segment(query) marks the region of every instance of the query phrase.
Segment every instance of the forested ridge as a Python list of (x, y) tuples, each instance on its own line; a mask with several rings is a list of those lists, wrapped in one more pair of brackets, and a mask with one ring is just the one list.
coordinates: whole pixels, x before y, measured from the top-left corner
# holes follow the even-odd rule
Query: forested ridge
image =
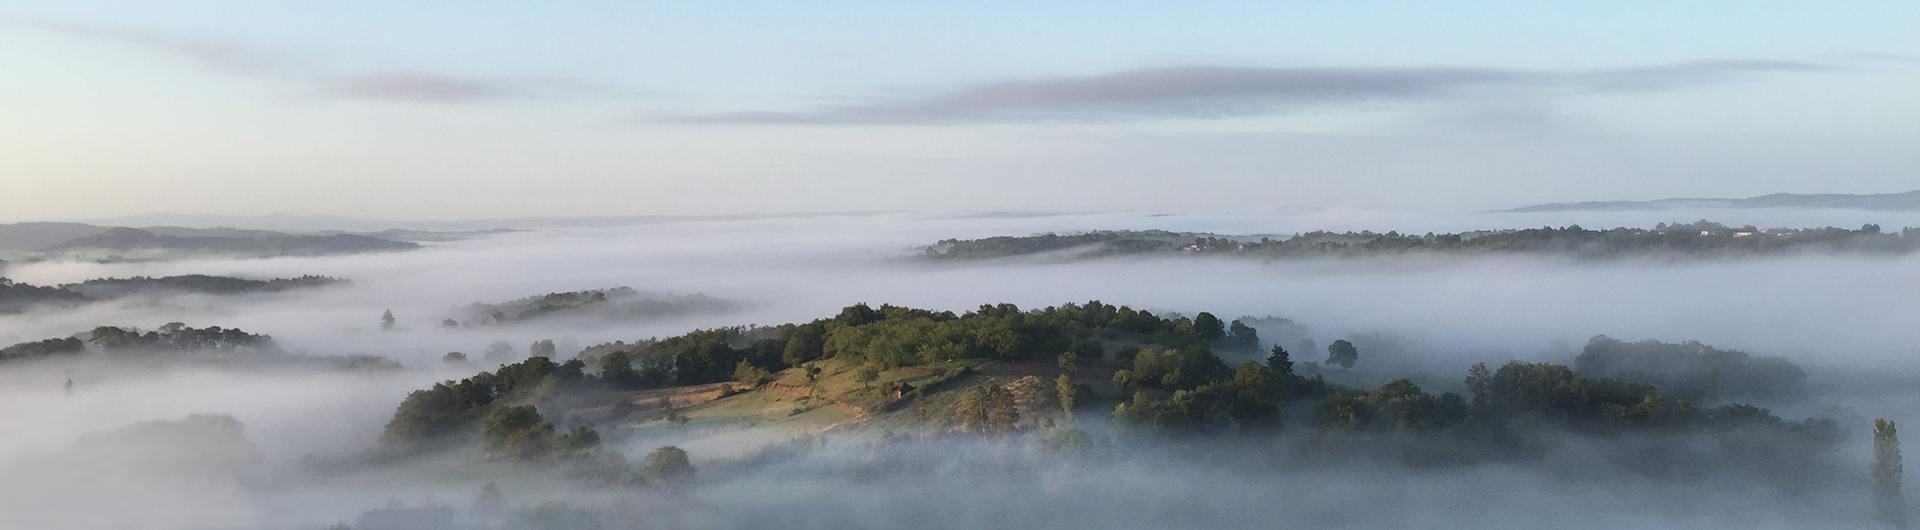
[(147, 294), (170, 294), (183, 293), (221, 295), (264, 293), (346, 284), (347, 279), (310, 275), (288, 278), (253, 279), (196, 274), (159, 277), (137, 276), (125, 278), (100, 278), (54, 286), (36, 286), (0, 277), (0, 313), (16, 313), (38, 306), (61, 306)]
[(1691, 223), (1663, 223), (1650, 229), (1633, 228), (1591, 229), (1575, 226), (1422, 234), (1315, 231), (1283, 236), (1236, 236), (1208, 233), (1127, 230), (943, 240), (922, 249), (923, 258), (938, 260), (984, 259), (1056, 253), (1068, 258), (1138, 255), (1224, 255), (1275, 258), (1327, 257), (1357, 257), (1421, 253), (1450, 254), (1534, 254), (1597, 258), (1678, 256), (1691, 257), (1768, 255), (1795, 252), (1829, 252), (1875, 254), (1902, 254), (1920, 250), (1920, 228), (1885, 231), (1871, 223), (1857, 229), (1833, 228), (1782, 228), (1732, 227), (1703, 220)]
[[(1404, 377), (1373, 388), (1347, 387), (1296, 371), (1296, 362), (1324, 363), (1316, 371), (1348, 369), (1367, 355), (1345, 339), (1329, 344), (1324, 361), (1299, 361), (1282, 345), (1262, 349), (1256, 330), (1239, 321), (1224, 322), (1210, 314), (1164, 315), (1095, 301), (1026, 310), (1008, 304), (986, 305), (965, 313), (857, 303), (831, 317), (795, 324), (699, 330), (678, 336), (594, 346), (563, 362), (539, 356), (411, 393), (398, 407), (383, 436), (386, 447), (402, 449), (432, 443), (487, 438), (497, 415), (512, 414), (545, 448), (571, 454), (584, 450), (581, 440), (600, 436), (582, 423), (563, 440), (559, 426), (547, 419), (565, 414), (572, 395), (729, 383), (722, 395), (749, 391), (784, 374), (799, 373), (812, 382), (823, 363), (855, 370), (860, 381), (874, 381), (884, 373), (937, 366), (947, 384), (929, 389), (898, 385), (870, 409), (876, 414), (910, 410), (924, 432), (1004, 433), (1044, 427), (1048, 439), (1077, 440), (1074, 418), (1099, 417), (1132, 436), (1290, 436), (1329, 441), (1323, 449), (1340, 453), (1338, 439), (1385, 441), (1382, 456), (1410, 463), (1436, 464), (1532, 458), (1558, 443), (1556, 432), (1601, 436), (1708, 436), (1728, 445), (1701, 458), (1743, 460), (1777, 452), (1823, 450), (1843, 437), (1831, 419), (1784, 419), (1756, 406), (1700, 401), (1693, 358), (1722, 362), (1746, 355), (1699, 346), (1643, 342), (1624, 346), (1598, 336), (1581, 357), (1581, 371), (1563, 364), (1515, 361), (1476, 364), (1459, 376), (1466, 393), (1433, 393)], [(1637, 360), (1654, 355), (1674, 366), (1634, 371), (1634, 380), (1614, 379), (1598, 359)], [(1001, 364), (1057, 381), (1040, 389), (1003, 378), (967, 374)], [(1217, 351), (1245, 358), (1257, 348), (1262, 360), (1229, 364)], [(1671, 396), (1645, 380), (1671, 381), (1681, 389)], [(1056, 410), (1035, 412), (1034, 403), (1050, 403)], [(1087, 381), (1091, 378), (1109, 380), (1096, 391)], [(864, 382), (855, 392), (879, 391)], [(1763, 368), (1729, 367), (1730, 373)]]

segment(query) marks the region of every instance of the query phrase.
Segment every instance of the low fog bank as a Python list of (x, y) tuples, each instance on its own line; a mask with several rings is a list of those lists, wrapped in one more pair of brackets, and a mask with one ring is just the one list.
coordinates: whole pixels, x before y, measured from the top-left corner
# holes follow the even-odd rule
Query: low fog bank
[[(242, 328), (272, 335), (290, 349), (337, 353), (382, 353), (411, 363), (433, 360), (450, 349), (471, 352), (499, 339), (521, 346), (544, 337), (586, 344), (677, 333), (693, 327), (805, 320), (860, 301), (960, 310), (998, 301), (1033, 306), (1097, 299), (1165, 311), (1210, 311), (1223, 316), (1287, 316), (1308, 324), (1327, 339), (1358, 332), (1383, 331), (1406, 336), (1430, 350), (1521, 357), (1602, 334), (1631, 339), (1700, 340), (1722, 346), (1814, 359), (1897, 363), (1911, 370), (1920, 302), (1901, 294), (1920, 286), (1916, 260), (1810, 256), (1700, 263), (1633, 262), (1586, 264), (1551, 258), (1499, 257), (1262, 263), (1185, 259), (1102, 261), (1067, 265), (1006, 263), (944, 267), (895, 260), (936, 239), (1101, 228), (1157, 228), (1244, 233), (1317, 229), (1391, 229), (1395, 225), (1425, 225), (1436, 231), (1592, 221), (1586, 215), (1615, 216), (1634, 226), (1685, 218), (1680, 212), (1455, 215), (1443, 219), (1317, 212), (1298, 214), (1077, 215), (1033, 218), (952, 218), (894, 215), (684, 222), (618, 227), (560, 228), (443, 244), (413, 253), (336, 257), (108, 264), (25, 264), (7, 272), (17, 280), (45, 284), (112, 276), (200, 273), (274, 277), (320, 274), (351, 279), (351, 286), (312, 292), (222, 300), (195, 298), (93, 306), (86, 310), (0, 318), (0, 339), (24, 340), (66, 335), (102, 324), (154, 327), (169, 321)], [(739, 302), (739, 311), (608, 324), (556, 321), (504, 329), (443, 330), (440, 322), (470, 303), (504, 301), (543, 293), (619, 287), (710, 296)], [(1841, 218), (1902, 226), (1886, 212), (1732, 210), (1751, 217), (1716, 221), (1769, 225), (1764, 216)], [(378, 318), (388, 308), (398, 317), (399, 332), (380, 332)]]
[(790, 459), (713, 480), (694, 491), (680, 514), (664, 515), (682, 527), (913, 528), (1257, 528), (1283, 526), (1322, 528), (1757, 528), (1872, 527), (1860, 467), (1843, 455), (1799, 455), (1825, 470), (1803, 476), (1757, 470), (1658, 471), (1645, 469), (1648, 449), (1674, 443), (1566, 436), (1556, 450), (1536, 462), (1414, 468), (1368, 457), (1330, 460), (1301, 451), (1315, 441), (1290, 439), (1133, 440), (1076, 458), (1049, 453), (1028, 441), (953, 439), (879, 443), (839, 440)]
[[(264, 459), (255, 428), (224, 417), (203, 416), (142, 423), (86, 434), (71, 449), (37, 451), (24, 458), (0, 459), (9, 479), (0, 485), (0, 522), (36, 528), (229, 528), (318, 530), (381, 509), (447, 509), (459, 528), (543, 529), (664, 528), (1249, 528), (1296, 526), (1319, 528), (1635, 528), (1873, 528), (1859, 436), (1837, 450), (1782, 455), (1786, 460), (1726, 466), (1712, 456), (1727, 450), (1724, 438), (1691, 435), (1591, 437), (1545, 431), (1554, 448), (1536, 459), (1463, 465), (1408, 465), (1390, 456), (1414, 441), (1382, 436), (1328, 440), (1276, 437), (1165, 438), (1110, 431), (1095, 414), (1081, 424), (1097, 433), (1092, 447), (1068, 453), (1043, 443), (1044, 435), (900, 437), (851, 432), (781, 442), (770, 435), (763, 452), (717, 457), (695, 453), (695, 474), (670, 485), (611, 489), (555, 479), (550, 470), (522, 469), (467, 453), (337, 471)], [(489, 482), (501, 490), (498, 499), (482, 494)]]
[(410, 391), (457, 374), (434, 370), (346, 370), (309, 366), (229, 366), (189, 361), (134, 360), (127, 358), (86, 358), (7, 362), (0, 371), (0, 478), (0, 528), (281, 528), (293, 520), (277, 516), (275, 497), (314, 483), (301, 464), (310, 458), (362, 453), (378, 435), (395, 403)]
[[(445, 462), (322, 473), (306, 458), (343, 459), (367, 450), (406, 393), (498, 365), (483, 356), (492, 343), (506, 341), (522, 359), (535, 340), (553, 339), (562, 359), (591, 344), (678, 334), (694, 328), (812, 320), (859, 301), (961, 311), (992, 302), (1034, 307), (1094, 299), (1160, 311), (1294, 319), (1318, 346), (1353, 337), (1362, 349), (1354, 372), (1460, 380), (1468, 364), (1519, 359), (1568, 363), (1590, 336), (1704, 343), (1790, 359), (1811, 372), (1816, 398), (1774, 407), (1783, 416), (1829, 415), (1864, 433), (1864, 418), (1886, 417), (1913, 425), (1920, 405), (1920, 258), (1801, 256), (1737, 261), (1581, 263), (1560, 258), (1478, 257), (1271, 262), (1173, 258), (1038, 264), (1011, 261), (951, 266), (907, 261), (917, 246), (946, 238), (1099, 229), (1284, 233), (1318, 229), (1423, 232), (1551, 225), (1636, 226), (1697, 219), (1763, 226), (1920, 226), (1920, 213), (1737, 210), (1733, 211), (1399, 216), (1369, 212), (1144, 215), (1120, 214), (961, 218), (900, 214), (547, 228), (442, 244), (401, 254), (137, 263), (39, 263), (14, 265), (4, 274), (23, 283), (56, 284), (108, 276), (216, 274), (261, 278), (316, 274), (350, 279), (349, 286), (262, 295), (146, 297), (0, 317), (0, 346), (115, 325), (152, 329), (173, 321), (269, 334), (288, 351), (317, 355), (375, 354), (405, 363), (400, 370), (355, 371), (113, 363), (107, 360), (0, 364), (0, 515), (0, 527), (71, 528), (321, 528), (392, 500), (465, 509), (489, 476)], [(762, 463), (737, 454), (777, 434), (751, 433), (689, 445), (705, 477), (688, 491), (641, 493), (639, 499), (527, 480), (500, 484), (525, 509), (563, 500), (610, 519), (664, 527), (1271, 527), (1800, 527), (1865, 526), (1867, 446), (1857, 439), (1836, 455), (1803, 455), (1826, 471), (1799, 483), (1752, 479), (1754, 470), (1710, 470), (1694, 477), (1653, 477), (1621, 466), (1620, 444), (1572, 440), (1540, 462), (1415, 469), (1362, 461), (1314, 464), (1261, 441), (1156, 442), (1068, 463), (1007, 440), (918, 440), (879, 450), (862, 437), (837, 438), (798, 457)], [(512, 326), (445, 328), (440, 324), (470, 304), (620, 286), (646, 291), (703, 294), (735, 302), (728, 311), (620, 321), (547, 319)], [(143, 453), (147, 439), (104, 436), (143, 422), (183, 420), (197, 414), (232, 418), (246, 452), (201, 463), (214, 472), (85, 466), (89, 451), (139, 449), (130, 460), (177, 461), (173, 449)], [(102, 501), (154, 511), (150, 520), (68, 518)], [(655, 442), (616, 444), (634, 462)], [(1295, 352), (1299, 361), (1324, 359), (1325, 350)], [(465, 352), (469, 363), (442, 362), (449, 351)], [(397, 322), (383, 330), (380, 315), (390, 309)], [(221, 420), (197, 420), (224, 433)]]
[[(273, 278), (317, 274), (350, 279), (349, 286), (243, 297), (190, 296), (118, 301), (0, 318), (0, 343), (68, 336), (103, 324), (154, 328), (171, 321), (269, 334), (286, 350), (321, 355), (377, 354), (432, 373), (486, 370), (500, 361), (484, 357), (491, 344), (505, 341), (522, 358), (535, 340), (553, 339), (562, 358), (593, 344), (675, 335), (693, 328), (806, 321), (859, 301), (962, 311), (988, 303), (1011, 302), (1026, 308), (1095, 299), (1159, 311), (1292, 319), (1306, 326), (1316, 347), (1350, 337), (1363, 347), (1355, 370), (1390, 377), (1417, 370), (1456, 379), (1470, 363), (1515, 359), (1568, 362), (1591, 336), (1602, 334), (1624, 340), (1698, 341), (1760, 355), (1780, 356), (1841, 381), (1870, 376), (1893, 386), (1920, 379), (1920, 296), (1920, 257), (1803, 256), (1697, 262), (1615, 261), (1595, 264), (1548, 257), (1440, 257), (1276, 262), (1224, 259), (1133, 259), (1041, 264), (1010, 261), (957, 265), (920, 263), (900, 258), (939, 238), (1090, 228), (1156, 228), (1253, 232), (1259, 226), (1339, 229), (1425, 223), (1437, 230), (1480, 227), (1526, 216), (1523, 225), (1590, 220), (1582, 216), (1648, 216), (1618, 222), (1684, 219), (1678, 212), (1454, 215), (1439, 221), (1415, 215), (1388, 222), (1365, 215), (1345, 227), (1326, 220), (1338, 211), (1299, 214), (1081, 215), (999, 218), (886, 215), (705, 221), (540, 230), (436, 245), (418, 252), (355, 256), (105, 264), (51, 263), (19, 265), (7, 273), (17, 280), (52, 285), (96, 277), (201, 273)], [(733, 302), (733, 310), (622, 321), (554, 318), (512, 326), (448, 329), (441, 324), (475, 302), (495, 303), (545, 293), (619, 287), (711, 296)], [(1846, 217), (1898, 225), (1886, 212), (1727, 210), (1750, 216)], [(462, 351), (472, 363), (443, 367), (442, 355)], [(396, 316), (395, 330), (381, 330), (380, 315), (389, 308)], [(1296, 351), (1301, 361), (1321, 360), (1323, 351)], [(1766, 219), (1719, 219), (1767, 225)], [(1382, 337), (1394, 347), (1370, 347)]]
[[(194, 414), (229, 415), (248, 425), (248, 438), (260, 445), (261, 457), (278, 461), (364, 449), (379, 431), (405, 394), (443, 379), (471, 375), (475, 368), (430, 366), (411, 370), (349, 370), (317, 367), (223, 366), (191, 362), (146, 362), (117, 359), (89, 359), (72, 361), (11, 362), (0, 366), (0, 419), (0, 458), (59, 447), (84, 435), (144, 421), (176, 419)], [(70, 391), (64, 382), (73, 381)]]

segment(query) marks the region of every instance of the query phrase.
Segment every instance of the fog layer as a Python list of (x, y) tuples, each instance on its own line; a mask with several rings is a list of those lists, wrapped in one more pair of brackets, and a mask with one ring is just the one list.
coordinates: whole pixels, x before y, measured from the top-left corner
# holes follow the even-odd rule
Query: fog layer
[[(399, 360), (406, 368), (379, 372), (70, 362), (0, 365), (0, 496), (0, 526), (91, 528), (318, 528), (394, 499), (464, 505), (481, 480), (440, 469), (357, 470), (339, 477), (316, 477), (301, 460), (354, 454), (370, 446), (405, 393), (494, 366), (479, 360), (490, 344), (506, 340), (522, 357), (533, 340), (554, 339), (563, 358), (590, 344), (679, 334), (694, 328), (807, 321), (861, 301), (956, 311), (1002, 301), (1030, 307), (1094, 299), (1162, 311), (1291, 318), (1307, 325), (1317, 343), (1362, 334), (1394, 337), (1402, 351), (1363, 353), (1356, 369), (1386, 375), (1408, 369), (1460, 375), (1471, 362), (1518, 359), (1566, 362), (1590, 335), (1707, 343), (1790, 359), (1821, 375), (1826, 398), (1790, 407), (1796, 413), (1914, 420), (1920, 365), (1920, 257), (1795, 256), (1747, 260), (1579, 262), (1549, 257), (1386, 258), (1279, 262), (1198, 258), (1116, 259), (1061, 264), (1006, 261), (940, 266), (910, 259), (918, 246), (946, 238), (1100, 229), (1148, 229), (1279, 235), (1318, 229), (1419, 232), (1578, 224), (1591, 228), (1699, 219), (1762, 226), (1920, 226), (1920, 213), (1743, 210), (1698, 212), (1412, 215), (1359, 212), (993, 216), (868, 215), (695, 221), (626, 226), (555, 227), (438, 244), (415, 252), (354, 256), (97, 264), (49, 262), (11, 265), (3, 274), (18, 281), (49, 285), (105, 277), (217, 274), (249, 277), (336, 276), (351, 285), (271, 295), (148, 297), (0, 317), (0, 345), (69, 335), (103, 325), (154, 328), (173, 321), (269, 334), (286, 350), (318, 355), (376, 354)], [(1643, 526), (1790, 527), (1856, 523), (1849, 481), (1809, 497), (1717, 472), (1676, 482), (1610, 469), (1605, 452), (1575, 440), (1544, 464), (1408, 471), (1391, 465), (1300, 466), (1243, 443), (1151, 445), (1097, 465), (1027, 466), (1019, 446), (1006, 440), (901, 449), (925, 456), (876, 471), (867, 440), (842, 441), (788, 463), (723, 472), (759, 444), (723, 444), (691, 435), (633, 443), (640, 453), (657, 442), (740, 447), (693, 456), (715, 476), (688, 494), (692, 504), (652, 500), (638, 506), (678, 511), (636, 515), (682, 527), (935, 527), (1274, 526), (1424, 527)], [(196, 413), (231, 417), (252, 454), (204, 464), (221, 470), (182, 490), (180, 470), (103, 469), (80, 465), (91, 441), (145, 421), (180, 421)], [(733, 310), (627, 321), (549, 319), (510, 327), (442, 327), (467, 304), (620, 286), (649, 291), (709, 295), (735, 302)], [(1864, 475), (1866, 449), (1830, 457), (1838, 476)], [(593, 493), (548, 491), (531, 496), (607, 508), (615, 503)], [(75, 518), (101, 497), (117, 499), (118, 509)], [(465, 351), (475, 362), (443, 364), (448, 351)], [(969, 472), (998, 458), (1012, 470)], [(379, 317), (390, 309), (397, 325), (383, 331)]]

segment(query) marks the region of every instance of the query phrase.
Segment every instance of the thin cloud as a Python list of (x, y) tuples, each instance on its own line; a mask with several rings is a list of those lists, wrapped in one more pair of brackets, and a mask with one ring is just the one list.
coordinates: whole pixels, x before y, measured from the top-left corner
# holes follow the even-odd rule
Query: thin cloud
[(0, 13), (0, 28), (11, 27), (43, 31), (80, 39), (110, 42), (141, 48), (185, 59), (212, 70), (231, 74), (263, 77), (288, 74), (293, 71), (311, 67), (306, 58), (287, 50), (279, 50), (233, 41), (46, 19)]
[(1751, 75), (1770, 73), (1807, 73), (1834, 70), (1833, 66), (1786, 61), (1716, 59), (1643, 66), (1597, 70), (1562, 74), (1567, 84), (1577, 89), (1595, 92), (1669, 90), (1708, 84), (1732, 82)]
[(1592, 93), (1666, 90), (1695, 85), (1723, 82), (1761, 73), (1823, 71), (1832, 67), (1808, 63), (1746, 60), (1709, 60), (1636, 67), (1574, 71), (1460, 67), (1275, 68), (1246, 67), (1181, 67), (1135, 70), (1096, 75), (992, 82), (966, 86), (930, 96), (885, 100), (800, 111), (751, 111), (669, 116), (664, 121), (683, 123), (788, 125), (801, 124), (942, 124), (1004, 121), (1111, 119), (1146, 117), (1215, 117), (1261, 114), (1320, 104), (1382, 100), (1398, 101), (1441, 98), (1490, 88), (1530, 88)]
[(240, 41), (44, 19), (0, 13), (0, 28), (14, 27), (48, 32), (79, 39), (112, 42), (182, 58), (217, 72), (303, 85), (316, 94), (339, 99), (416, 103), (467, 103), (494, 100), (545, 98), (587, 93), (612, 93), (618, 90), (564, 77), (474, 77), (427, 70), (403, 69), (362, 72), (335, 72), (322, 67), (309, 57), (293, 50), (274, 49)]
[(1849, 52), (1840, 55), (1847, 58), (1871, 62), (1910, 63), (1920, 63), (1920, 56), (1894, 53), (1874, 52)]
[(431, 102), (457, 102), (510, 97), (523, 97), (524, 93), (506, 84), (418, 71), (389, 71), (358, 75), (334, 77), (325, 80), (325, 92), (345, 98), (396, 101)]

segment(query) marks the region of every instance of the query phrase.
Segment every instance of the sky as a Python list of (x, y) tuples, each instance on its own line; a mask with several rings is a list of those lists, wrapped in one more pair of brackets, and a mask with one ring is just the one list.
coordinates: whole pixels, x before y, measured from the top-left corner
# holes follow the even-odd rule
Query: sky
[(1920, 2), (1419, 2), (1351, 2), (752, 3), (738, 2), (102, 2), (29, 0), (0, 4), (0, 221), (82, 219), (153, 213), (252, 215), (283, 213), (410, 219), (893, 210), (1488, 209), (1557, 201), (1746, 196), (1777, 192), (1879, 193), (1920, 189)]

